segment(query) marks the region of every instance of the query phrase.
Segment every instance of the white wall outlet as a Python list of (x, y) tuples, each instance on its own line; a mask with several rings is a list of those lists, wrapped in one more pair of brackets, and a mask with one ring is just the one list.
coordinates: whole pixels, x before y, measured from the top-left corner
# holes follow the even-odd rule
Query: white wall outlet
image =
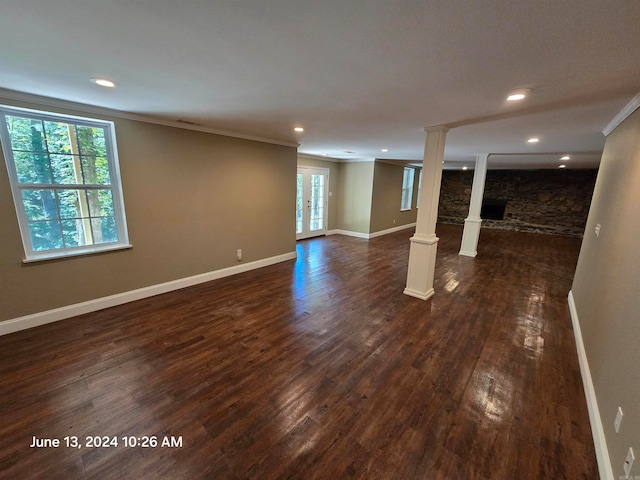
[(630, 446), (624, 465), (625, 476), (626, 474), (627, 478), (630, 474), (632, 465), (634, 461), (635, 457), (632, 449)]
[(617, 412), (614, 423), (615, 432), (618, 433), (620, 428), (623, 417), (623, 413), (620, 406), (619, 408), (618, 406)]
[(598, 236), (599, 236), (600, 231), (601, 227), (601, 224), (597, 224), (595, 227), (595, 235)]
[(237, 249), (237, 260), (240, 261), (242, 260), (242, 249)]

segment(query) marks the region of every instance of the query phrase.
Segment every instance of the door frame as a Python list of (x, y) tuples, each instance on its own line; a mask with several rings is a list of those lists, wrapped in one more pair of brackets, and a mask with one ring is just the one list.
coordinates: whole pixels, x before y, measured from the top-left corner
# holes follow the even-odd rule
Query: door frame
[[(297, 165), (297, 175), (301, 173), (306, 173), (310, 176), (313, 172), (321, 174), (325, 176), (324, 193), (324, 197), (325, 201), (324, 208), (323, 229), (310, 232), (308, 231), (308, 227), (304, 228), (305, 219), (303, 214), (303, 232), (299, 233), (296, 233), (296, 240), (300, 240), (313, 237), (326, 235), (328, 230), (328, 222), (329, 210), (328, 206), (329, 196), (329, 190), (330, 170), (329, 168), (309, 166), (301, 165)], [(304, 203), (304, 193), (303, 194), (303, 205)], [(303, 186), (303, 192), (304, 192), (304, 184)], [(308, 223), (308, 218), (306, 220)]]

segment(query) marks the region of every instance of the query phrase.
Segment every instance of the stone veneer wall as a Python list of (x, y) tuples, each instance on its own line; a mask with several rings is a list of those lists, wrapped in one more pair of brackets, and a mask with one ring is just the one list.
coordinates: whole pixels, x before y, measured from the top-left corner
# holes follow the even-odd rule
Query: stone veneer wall
[[(484, 227), (575, 236), (582, 236), (586, 222), (598, 170), (487, 170), (484, 199), (507, 200), (504, 220), (483, 220), (482, 225)], [(461, 224), (467, 218), (474, 171), (443, 171), (438, 222)]]

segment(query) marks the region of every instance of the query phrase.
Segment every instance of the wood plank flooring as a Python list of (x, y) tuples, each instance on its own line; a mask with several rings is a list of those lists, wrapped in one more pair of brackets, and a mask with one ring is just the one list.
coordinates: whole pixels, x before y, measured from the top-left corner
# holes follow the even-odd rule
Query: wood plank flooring
[[(477, 258), (459, 257), (460, 226), (438, 225), (439, 247), (434, 298), (425, 302), (404, 295), (410, 230), (366, 241), (337, 235), (299, 242), (297, 260), (2, 337), (0, 341), (0, 479), (18, 479), (409, 479), (597, 479), (598, 473), (567, 303), (580, 243), (579, 239), (483, 229)], [(123, 436), (182, 439), (182, 447), (125, 447)], [(118, 446), (91, 448), (84, 446), (85, 436), (117, 437)], [(33, 437), (61, 439), (63, 446), (56, 448), (29, 448)], [(82, 448), (66, 448), (63, 437), (77, 436)]]

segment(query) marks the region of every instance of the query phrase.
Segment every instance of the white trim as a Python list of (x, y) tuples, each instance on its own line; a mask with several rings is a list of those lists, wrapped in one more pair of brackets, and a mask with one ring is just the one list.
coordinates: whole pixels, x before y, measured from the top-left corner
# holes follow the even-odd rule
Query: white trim
[(24, 264), (43, 262), (54, 260), (60, 260), (66, 258), (113, 252), (115, 251), (132, 249), (134, 245), (128, 244), (119, 244), (109, 247), (110, 244), (98, 244), (96, 249), (93, 245), (88, 248), (83, 248), (75, 250), (66, 250), (62, 255), (58, 250), (46, 251), (47, 253), (23, 259)]
[(84, 314), (169, 292), (256, 269), (297, 258), (297, 253), (295, 251), (239, 265), (192, 276), (159, 284), (67, 306), (0, 322), (0, 336)]
[(613, 118), (613, 120), (601, 131), (606, 137), (619, 125), (631, 115), (634, 111), (640, 107), (640, 92)]
[(0, 97), (12, 100), (25, 102), (37, 105), (77, 111), (94, 115), (103, 115), (155, 124), (231, 137), (297, 148), (300, 144), (293, 142), (251, 135), (225, 130), (217, 129), (201, 125), (192, 124), (160, 118), (145, 114), (127, 112), (96, 106), (59, 99), (0, 88)]
[(379, 231), (369, 234), (369, 239), (374, 238), (385, 235), (411, 228), (413, 228), (416, 226), (416, 222), (412, 223), (398, 226), (388, 229)]
[(568, 293), (568, 301), (575, 338), (577, 351), (591, 426), (600, 477), (603, 480), (614, 480), (614, 478), (598, 405), (582, 337), (578, 315), (572, 291)]
[(306, 153), (302, 152), (298, 152), (298, 158), (301, 159), (311, 160), (318, 161), (324, 161), (334, 163), (341, 163), (343, 160), (331, 157), (314, 154)]
[(350, 159), (341, 159), (340, 162), (343, 163), (375, 163), (376, 159), (374, 158), (352, 158)]
[(359, 238), (366, 239), (368, 240), (407, 229), (413, 228), (417, 225), (414, 221), (413, 223), (403, 225), (384, 230), (379, 231), (367, 234), (367, 233), (356, 232), (352, 231), (337, 229), (327, 231), (325, 235), (333, 235), (337, 234)]
[(365, 233), (358, 232), (338, 229), (333, 229), (335, 230), (331, 230), (327, 231), (327, 235), (334, 235), (336, 234), (348, 236), (365, 239), (369, 240), (369, 234)]

